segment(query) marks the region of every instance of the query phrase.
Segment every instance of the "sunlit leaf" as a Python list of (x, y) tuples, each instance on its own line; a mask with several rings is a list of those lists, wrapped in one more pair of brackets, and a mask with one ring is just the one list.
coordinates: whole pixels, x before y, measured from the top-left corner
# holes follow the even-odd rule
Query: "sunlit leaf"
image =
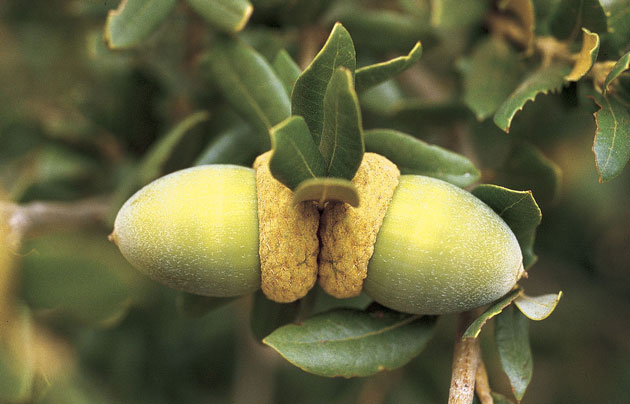
[(188, 4), (212, 26), (219, 30), (230, 33), (241, 31), (247, 23), (253, 10), (253, 6), (246, 0), (187, 0)]
[(600, 42), (599, 36), (595, 33), (591, 33), (588, 29), (583, 28), (582, 46), (572, 70), (565, 78), (567, 81), (577, 81), (586, 75), (591, 70), (597, 58), (599, 52)]
[(476, 47), (468, 60), (460, 64), (463, 77), (464, 102), (475, 114), (478, 120), (483, 120), (492, 115), (507, 98), (518, 85), (524, 70), (516, 52), (503, 40), (497, 37), (492, 37), (480, 42)]
[(319, 148), (326, 164), (327, 176), (343, 178), (351, 180), (354, 176), (361, 163), (365, 147), (363, 137), (361, 115), (358, 98), (354, 89), (352, 72), (344, 67), (340, 67), (334, 72), (326, 89), (324, 104), (323, 128)]
[(610, 71), (607, 76), (604, 83), (603, 88), (603, 92), (607, 91), (609, 85), (616, 79), (624, 72), (630, 68), (630, 52), (628, 52), (619, 59)]
[(277, 75), (282, 82), (286, 90), (288, 95), (291, 95), (293, 87), (301, 72), (299, 67), (286, 50), (281, 50), (275, 57), (272, 65)]
[(520, 311), (513, 307), (508, 307), (496, 318), (495, 327), (495, 336), (501, 364), (510, 382), (515, 397), (520, 401), (523, 397), (531, 379), (533, 372), (533, 363), (530, 345), (529, 341), (528, 328), (529, 321)]
[(418, 61), (422, 54), (422, 46), (419, 41), (407, 55), (395, 58), (388, 61), (363, 67), (356, 70), (356, 91), (360, 93), (389, 79), (394, 77), (410, 67)]
[(558, 293), (532, 297), (522, 293), (515, 301), (515, 304), (522, 313), (528, 318), (532, 320), (538, 321), (546, 319), (555, 309), (562, 296), (562, 290)]
[(308, 372), (322, 376), (362, 377), (399, 367), (405, 364), (422, 351), (433, 333), (436, 322), (436, 317), (427, 316), (423, 317), (394, 312), (383, 308), (377, 311), (370, 312), (348, 309), (339, 309), (314, 316), (300, 325), (289, 325), (278, 329), (262, 341), (270, 346), (291, 363)]
[(297, 188), (294, 193), (293, 204), (295, 204), (306, 201), (317, 201), (322, 207), (325, 201), (333, 201), (344, 202), (354, 207), (358, 207), (360, 203), (358, 192), (355, 186), (348, 180), (340, 178), (316, 178), (303, 181)]
[(530, 191), (516, 191), (494, 185), (484, 184), (473, 189), (472, 193), (489, 206), (510, 226), (518, 241), (522, 251), (524, 268), (527, 269), (534, 264), (537, 258), (533, 251), (533, 247), (536, 230), (541, 221), (541, 212)]
[(397, 165), (402, 174), (411, 174), (428, 176), (440, 179), (461, 187), (468, 187), (480, 179), (480, 172), (466, 157), (434, 145), (429, 144), (411, 136), (394, 130), (384, 129), (373, 129), (365, 132), (366, 151), (380, 154), (386, 157)]
[(176, 0), (121, 0), (117, 9), (109, 11), (105, 28), (105, 39), (109, 47), (113, 49), (122, 49), (132, 47), (148, 37), (175, 7)]
[(299, 314), (301, 305), (299, 300), (291, 303), (277, 303), (266, 298), (263, 292), (260, 290), (254, 294), (254, 299), (250, 315), (250, 324), (253, 335), (258, 341), (262, 341), (266, 337), (278, 328), (294, 322)]
[(606, 94), (602, 95), (595, 92), (593, 98), (594, 102), (601, 108), (594, 114), (597, 127), (593, 147), (600, 182), (605, 182), (614, 178), (620, 174), (630, 158), (630, 109), (620, 100), (613, 94)]
[(346, 67), (352, 76), (356, 67), (355, 51), (352, 39), (347, 31), (341, 24), (336, 23), (326, 43), (311, 63), (301, 74), (295, 83), (291, 98), (291, 107), (292, 114), (304, 117), (316, 144), (319, 145), (324, 126), (324, 100), (329, 82), (336, 70), (340, 67)]
[(575, 39), (580, 33), (582, 28), (585, 28), (592, 32), (601, 34), (607, 32), (607, 20), (605, 12), (599, 0), (561, 0), (560, 3), (551, 19), (550, 24), (551, 31), (553, 35), (560, 39)]
[(266, 60), (252, 48), (238, 40), (227, 38), (215, 41), (211, 50), (206, 56), (202, 64), (208, 74), (208, 78), (218, 85), (231, 106), (246, 118), (258, 131), (266, 133), (273, 126), (290, 116), (290, 101), (282, 83)]
[(270, 132), (273, 152), (269, 165), (272, 175), (289, 188), (293, 190), (304, 180), (319, 177), (324, 177), (326, 173), (325, 162), (319, 150), (315, 144), (304, 119), (299, 116), (292, 116), (272, 128)]
[(519, 38), (522, 46), (527, 50), (530, 50), (533, 44), (535, 33), (536, 24), (535, 15), (535, 8), (532, 0), (503, 0), (505, 1), (500, 1), (498, 5), (500, 9), (511, 13), (517, 17), (524, 34), (522, 38)]
[(483, 327), (490, 319), (498, 315), (517, 298), (523, 294), (523, 289), (517, 288), (512, 291), (505, 296), (494, 303), (481, 315), (471, 323), (464, 333), (462, 338), (477, 338)]
[(516, 113), (522, 109), (527, 101), (533, 101), (538, 94), (545, 94), (561, 90), (564, 84), (564, 77), (570, 72), (570, 67), (563, 64), (553, 64), (547, 67), (543, 67), (536, 71), (528, 77), (514, 90), (506, 101), (504, 101), (494, 115), (494, 121), (497, 126), (507, 132)]

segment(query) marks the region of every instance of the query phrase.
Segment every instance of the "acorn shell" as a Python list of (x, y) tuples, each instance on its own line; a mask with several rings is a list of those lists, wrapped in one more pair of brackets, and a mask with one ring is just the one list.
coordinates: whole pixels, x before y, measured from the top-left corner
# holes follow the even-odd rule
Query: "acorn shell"
[(468, 192), (441, 180), (421, 176), (403, 175), (400, 180), (378, 234), (364, 286), (365, 292), (382, 305), (400, 311), (419, 314), (441, 314), (466, 311), (490, 303), (510, 291), (522, 274), (522, 254), (517, 240), (510, 228), (492, 209)]
[(209, 165), (189, 168), (164, 176), (141, 189), (126, 202), (117, 215), (112, 238), (128, 261), (151, 278), (173, 288), (192, 293), (220, 297), (237, 296), (253, 292), (260, 287), (260, 271), (256, 183), (255, 170), (233, 165)]

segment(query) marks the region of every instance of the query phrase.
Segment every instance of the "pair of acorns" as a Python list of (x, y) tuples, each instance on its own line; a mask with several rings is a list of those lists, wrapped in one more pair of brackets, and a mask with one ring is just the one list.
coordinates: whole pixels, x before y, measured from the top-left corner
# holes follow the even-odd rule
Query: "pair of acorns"
[(118, 214), (111, 238), (133, 265), (153, 279), (173, 288), (200, 295), (226, 297), (248, 294), (261, 287), (268, 298), (278, 302), (290, 302), (305, 296), (318, 279), (324, 291), (338, 298), (352, 297), (364, 292), (380, 304), (399, 311), (420, 314), (440, 314), (466, 311), (490, 303), (510, 291), (523, 274), (522, 254), (517, 240), (509, 227), (492, 209), (469, 193), (441, 180), (415, 175), (401, 175), (395, 165), (381, 155), (366, 153), (359, 169), (352, 181), (359, 193), (360, 205), (355, 208), (342, 202), (330, 201), (323, 204), (310, 201), (293, 204), (293, 193), (270, 175), (269, 152), (258, 157), (253, 169), (230, 165), (209, 165), (190, 168), (167, 175), (144, 187), (127, 201)]

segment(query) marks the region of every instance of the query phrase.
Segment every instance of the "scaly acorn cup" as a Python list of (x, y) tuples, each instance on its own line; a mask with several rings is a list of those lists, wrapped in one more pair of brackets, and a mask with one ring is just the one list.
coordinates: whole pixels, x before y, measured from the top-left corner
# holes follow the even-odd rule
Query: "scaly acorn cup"
[(422, 176), (406, 175), (400, 176), (393, 163), (379, 155), (367, 153), (353, 181), (358, 190), (361, 202), (358, 209), (339, 203), (330, 203), (322, 213), (320, 231), (321, 246), (320, 257), (320, 283), (323, 289), (334, 296), (342, 298), (356, 296), (363, 290), (380, 304), (399, 311), (418, 314), (442, 314), (466, 311), (490, 303), (510, 291), (523, 274), (522, 255), (518, 241), (508, 226), (492, 209), (469, 193), (444, 181)]
[(316, 282), (318, 245), (317, 232), (319, 213), (312, 204), (303, 204), (293, 207), (291, 192), (276, 181), (268, 171), (269, 153), (258, 158), (255, 164), (258, 170), (232, 165), (212, 165), (189, 168), (165, 176), (147, 185), (130, 198), (118, 212), (111, 238), (129, 262), (154, 280), (176, 289), (201, 295), (221, 297), (239, 296), (253, 292), (262, 286), (267, 297), (278, 302), (291, 302), (304, 296)]

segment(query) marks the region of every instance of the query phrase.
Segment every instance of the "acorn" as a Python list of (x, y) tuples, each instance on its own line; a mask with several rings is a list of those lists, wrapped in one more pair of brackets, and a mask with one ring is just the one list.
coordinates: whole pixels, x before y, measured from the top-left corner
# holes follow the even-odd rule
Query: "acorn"
[(279, 302), (291, 302), (306, 295), (318, 278), (323, 290), (338, 298), (354, 297), (364, 291), (382, 305), (403, 312), (422, 314), (440, 314), (464, 311), (487, 304), (508, 293), (523, 273), (521, 249), (512, 231), (494, 211), (471, 194), (444, 181), (426, 177), (400, 174), (396, 166), (381, 155), (365, 153), (362, 164), (352, 181), (357, 188), (361, 203), (357, 209), (341, 202), (328, 202), (320, 215), (315, 204), (310, 201), (292, 205), (292, 192), (271, 176), (268, 165), (269, 152), (258, 157), (252, 169), (230, 165), (199, 166), (170, 174), (144, 187), (128, 200), (118, 213), (112, 238), (129, 261), (152, 278), (174, 288), (197, 294), (222, 297), (243, 295), (261, 288), (269, 299)]
[(366, 153), (361, 167), (352, 181), (358, 190), (361, 204), (358, 208), (339, 203), (329, 204), (322, 214), (319, 231), (321, 242), (319, 277), (322, 288), (334, 297), (345, 298), (356, 296), (362, 291), (382, 305), (403, 312), (421, 314), (443, 314), (465, 311), (488, 304), (509, 292), (523, 274), (522, 255), (517, 239), (507, 224), (488, 206), (468, 192), (442, 180), (416, 175), (400, 175), (395, 165), (381, 155)]
[(278, 302), (291, 302), (303, 297), (315, 284), (317, 276), (317, 258), (319, 245), (317, 237), (319, 213), (314, 205), (306, 203), (293, 206), (291, 192), (271, 176), (268, 167), (269, 152), (260, 156), (254, 166), (258, 170), (232, 165), (211, 165), (188, 168), (165, 176), (147, 185), (131, 197), (122, 207), (117, 215), (111, 239), (131, 264), (154, 280), (176, 289), (195, 294), (219, 297), (241, 296), (262, 288), (267, 297)]

